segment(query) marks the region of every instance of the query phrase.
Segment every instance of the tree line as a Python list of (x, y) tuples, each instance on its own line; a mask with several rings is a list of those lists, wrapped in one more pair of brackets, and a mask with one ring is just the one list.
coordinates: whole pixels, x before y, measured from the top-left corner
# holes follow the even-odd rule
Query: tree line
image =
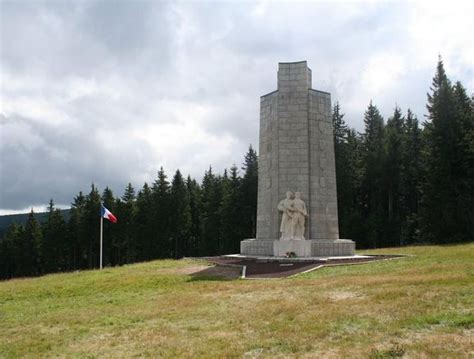
[[(474, 122), (472, 114), (473, 101), (459, 81), (452, 85), (444, 70), (443, 63), (439, 60), (428, 98), (427, 109), (428, 114), (421, 126), (415, 115), (408, 109), (405, 115), (397, 105), (391, 117), (385, 122), (376, 106), (371, 101), (364, 115), (365, 130), (360, 133), (346, 125), (340, 104), (336, 103), (333, 109), (334, 138), (338, 197), (339, 223), (341, 238), (355, 239), (358, 248), (372, 248), (405, 245), (415, 243), (448, 243), (472, 240), (474, 232), (473, 216), (474, 182)], [(227, 253), (238, 253), (241, 240), (255, 237), (257, 197), (257, 154), (251, 146), (244, 158), (242, 172), (235, 165), (221, 174), (215, 174), (210, 166), (200, 183), (190, 177), (184, 178), (178, 169), (170, 180), (162, 167), (151, 185), (145, 183), (138, 192), (129, 184), (120, 198), (116, 197), (110, 188), (106, 187), (101, 194), (94, 184), (88, 194), (79, 193), (74, 199), (67, 222), (51, 200), (46, 221), (39, 224), (32, 211), (24, 225), (12, 224), (0, 243), (0, 278), (38, 275), (54, 272), (97, 268), (99, 259), (99, 230), (98, 221), (101, 202), (119, 218), (116, 224), (104, 223), (104, 265), (113, 266), (161, 258), (180, 258), (184, 256), (209, 256)]]
[(255, 237), (255, 226), (257, 202), (257, 153), (251, 146), (245, 156), (241, 173), (235, 165), (221, 175), (216, 175), (211, 167), (206, 171), (200, 184), (189, 176), (184, 179), (179, 169), (169, 181), (163, 167), (159, 170), (156, 180), (150, 185), (146, 182), (138, 192), (129, 183), (120, 199), (115, 196), (111, 189), (106, 187), (101, 194), (93, 183), (88, 194), (79, 193), (72, 202), (68, 222), (64, 220), (60, 210), (55, 208), (52, 199), (49, 204), (47, 218), (44, 223), (39, 223), (31, 210), (25, 225), (12, 224), (0, 244), (0, 278), (38, 275), (55, 272), (97, 268), (99, 264), (99, 216), (101, 203), (119, 219), (115, 225), (104, 220), (104, 253), (103, 262), (106, 267), (162, 258), (181, 258), (185, 256), (209, 256), (225, 253), (238, 253), (241, 239)]
[(474, 236), (474, 139), (473, 98), (469, 96), (461, 83), (457, 82), (453, 85), (445, 73), (443, 62), (439, 60), (427, 100), (427, 115), (421, 126), (417, 118), (409, 108), (405, 115), (397, 105), (392, 116), (385, 122), (376, 106), (371, 101), (364, 115), (365, 128), (363, 134), (347, 127), (339, 102), (334, 105), (333, 114), (340, 233), (342, 237), (356, 239), (358, 248), (372, 248), (405, 245), (415, 243), (450, 243), (473, 240)]

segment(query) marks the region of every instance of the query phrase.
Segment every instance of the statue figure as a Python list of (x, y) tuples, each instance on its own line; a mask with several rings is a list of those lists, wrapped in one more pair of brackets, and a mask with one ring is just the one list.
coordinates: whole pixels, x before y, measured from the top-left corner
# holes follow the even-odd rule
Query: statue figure
[(292, 212), (293, 229), (294, 233), (294, 239), (299, 240), (304, 240), (305, 222), (305, 217), (308, 217), (308, 215), (305, 203), (301, 198), (301, 193), (296, 191), (295, 196), (293, 203), (293, 208), (294, 212)]
[(293, 217), (294, 211), (293, 204), (294, 194), (289, 190), (286, 194), (286, 198), (279, 202), (278, 207), (279, 211), (283, 212), (283, 214), (280, 228), (281, 236), (280, 240), (290, 240), (294, 238), (294, 230)]

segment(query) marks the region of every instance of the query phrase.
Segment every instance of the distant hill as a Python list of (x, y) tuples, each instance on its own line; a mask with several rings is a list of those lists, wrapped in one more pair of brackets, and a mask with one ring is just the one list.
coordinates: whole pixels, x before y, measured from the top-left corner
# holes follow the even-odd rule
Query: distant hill
[[(28, 218), (29, 213), (23, 213), (21, 214), (6, 215), (0, 216), (0, 239), (3, 238), (8, 228), (12, 223), (21, 224), (25, 224)], [(48, 212), (39, 212), (34, 214), (35, 218), (42, 223), (46, 221), (47, 219)], [(65, 210), (60, 210), (65, 220), (68, 221), (70, 214), (70, 209), (63, 209)]]

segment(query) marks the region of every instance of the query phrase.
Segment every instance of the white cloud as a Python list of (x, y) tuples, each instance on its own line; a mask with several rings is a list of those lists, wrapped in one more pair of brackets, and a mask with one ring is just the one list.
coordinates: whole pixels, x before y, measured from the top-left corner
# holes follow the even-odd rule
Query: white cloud
[(362, 74), (361, 84), (364, 91), (368, 93), (378, 94), (394, 85), (399, 79), (406, 69), (404, 58), (398, 54), (392, 53), (385, 53), (381, 54), (378, 54), (370, 58), (366, 67), (363, 71)]

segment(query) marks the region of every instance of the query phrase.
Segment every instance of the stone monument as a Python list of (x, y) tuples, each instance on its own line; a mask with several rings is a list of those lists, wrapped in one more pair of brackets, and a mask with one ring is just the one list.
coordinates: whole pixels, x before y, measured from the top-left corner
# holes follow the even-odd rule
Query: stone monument
[(311, 71), (307, 66), (306, 61), (290, 63), (279, 63), (277, 90), (261, 97), (260, 110), (260, 128), (257, 232), (256, 238), (241, 241), (241, 254), (260, 256), (285, 256), (292, 252), (299, 257), (338, 256), (354, 256), (355, 242), (339, 238), (336, 181), (330, 93), (311, 89)]

